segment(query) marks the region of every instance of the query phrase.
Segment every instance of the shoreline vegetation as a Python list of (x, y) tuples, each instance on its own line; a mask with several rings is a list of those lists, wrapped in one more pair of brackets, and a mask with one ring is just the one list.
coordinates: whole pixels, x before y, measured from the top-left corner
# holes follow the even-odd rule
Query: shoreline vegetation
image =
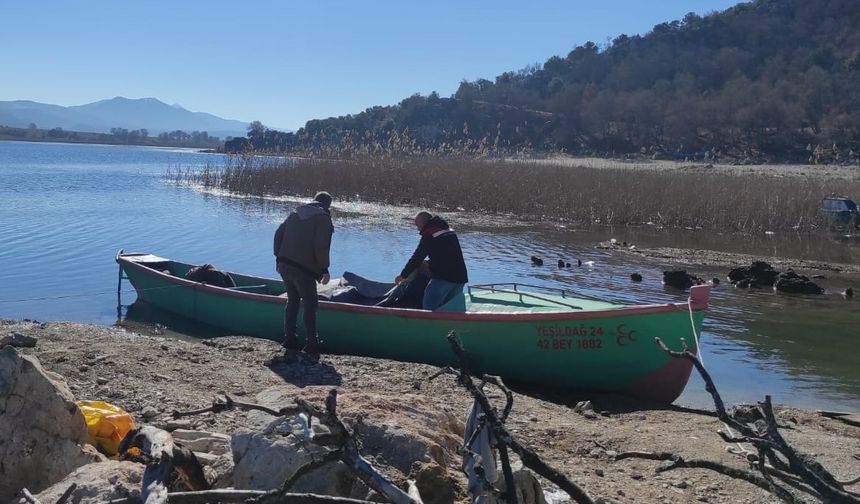
[(244, 155), (229, 156), (223, 165), (168, 173), (176, 181), (239, 194), (259, 196), (280, 196), (312, 193), (321, 187), (349, 199), (516, 216), (524, 219), (584, 225), (629, 226), (646, 225), (711, 232), (745, 234), (782, 231), (813, 233), (827, 230), (829, 225), (820, 211), (822, 197), (837, 194), (857, 199), (860, 194), (860, 169), (852, 167), (785, 166), (743, 167), (722, 165), (655, 162), (628, 163), (599, 159), (556, 158), (534, 159), (426, 154), (398, 144), (369, 151), (349, 148), (313, 153), (308, 157), (283, 157)]
[(25, 128), (17, 128), (0, 125), (0, 141), (22, 141), (31, 142), (118, 145), (160, 147), (193, 148), (207, 149), (212, 152), (220, 151), (222, 143), (218, 137), (211, 137), (205, 132), (194, 131), (190, 133), (180, 130), (162, 133), (157, 136), (149, 136), (147, 129), (129, 130), (122, 128), (114, 128), (112, 133), (100, 133), (65, 130), (61, 128), (41, 129), (35, 127)]

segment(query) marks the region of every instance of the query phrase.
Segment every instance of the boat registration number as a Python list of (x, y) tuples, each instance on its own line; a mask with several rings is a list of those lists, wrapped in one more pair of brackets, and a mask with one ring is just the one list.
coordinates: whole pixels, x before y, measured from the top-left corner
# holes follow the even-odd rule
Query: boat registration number
[(601, 338), (604, 336), (604, 328), (597, 326), (537, 326), (536, 329), (538, 338), (536, 343), (538, 348), (542, 350), (569, 350), (580, 349), (584, 350), (599, 349), (603, 347), (603, 342)]

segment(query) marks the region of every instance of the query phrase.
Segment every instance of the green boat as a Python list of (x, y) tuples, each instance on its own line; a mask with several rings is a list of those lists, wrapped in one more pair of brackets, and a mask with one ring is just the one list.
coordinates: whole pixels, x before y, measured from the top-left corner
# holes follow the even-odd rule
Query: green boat
[[(500, 375), (508, 381), (534, 385), (623, 394), (670, 404), (682, 393), (693, 367), (689, 360), (671, 358), (657, 347), (654, 338), (659, 337), (671, 348), (680, 349), (682, 338), (693, 351), (701, 326), (710, 295), (710, 286), (691, 287), (689, 302), (630, 306), (573, 297), (569, 291), (513, 283), (469, 286), (463, 296), (436, 311), (357, 304), (352, 302), (320, 301), (317, 324), (323, 352), (374, 357), (442, 366), (457, 364), (445, 336), (452, 330), (457, 330), (476, 372)], [(226, 288), (188, 280), (183, 277), (194, 265), (143, 253), (120, 253), (115, 257), (120, 267), (120, 282), (126, 277), (136, 290), (139, 299), (164, 310), (232, 332), (280, 341), (283, 337), (285, 290), (281, 280), (229, 273), (237, 286)], [(365, 289), (378, 291), (395, 284), (373, 283)], [(346, 286), (344, 281), (332, 280), (331, 284)]]

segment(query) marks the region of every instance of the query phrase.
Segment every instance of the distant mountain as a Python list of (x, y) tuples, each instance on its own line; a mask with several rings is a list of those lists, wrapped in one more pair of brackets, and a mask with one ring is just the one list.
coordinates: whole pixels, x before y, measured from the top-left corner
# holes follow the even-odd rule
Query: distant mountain
[(33, 122), (40, 128), (50, 129), (59, 127), (68, 130), (107, 133), (113, 128), (137, 129), (146, 128), (150, 135), (178, 130), (189, 132), (196, 131), (206, 131), (209, 135), (224, 138), (228, 136), (242, 136), (247, 132), (248, 123), (236, 120), (224, 119), (208, 113), (190, 111), (179, 105), (169, 105), (154, 98), (131, 99), (122, 97), (117, 97), (83, 105), (66, 107), (30, 101), (0, 101), (0, 125), (16, 127), (26, 127)]

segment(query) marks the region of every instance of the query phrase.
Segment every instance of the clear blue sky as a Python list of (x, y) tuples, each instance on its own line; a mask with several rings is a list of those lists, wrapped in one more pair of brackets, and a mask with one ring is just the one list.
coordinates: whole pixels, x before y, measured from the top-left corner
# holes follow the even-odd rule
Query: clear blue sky
[(26, 99), (63, 105), (76, 105), (116, 96), (153, 97), (194, 110), (247, 121), (258, 120), (275, 127), (298, 128), (309, 119), (359, 112), (370, 106), (392, 104), (414, 93), (451, 95), (461, 79), (492, 78), (503, 72), (542, 62), (552, 55), (566, 55), (572, 48), (590, 40), (601, 44), (620, 34), (646, 33), (657, 23), (679, 19), (691, 11), (702, 14), (734, 5), (735, 0), (563, 0), (499, 1), (441, 0), (431, 2), (401, 1), (179, 1), (8, 1), (0, 2), (0, 100)]

